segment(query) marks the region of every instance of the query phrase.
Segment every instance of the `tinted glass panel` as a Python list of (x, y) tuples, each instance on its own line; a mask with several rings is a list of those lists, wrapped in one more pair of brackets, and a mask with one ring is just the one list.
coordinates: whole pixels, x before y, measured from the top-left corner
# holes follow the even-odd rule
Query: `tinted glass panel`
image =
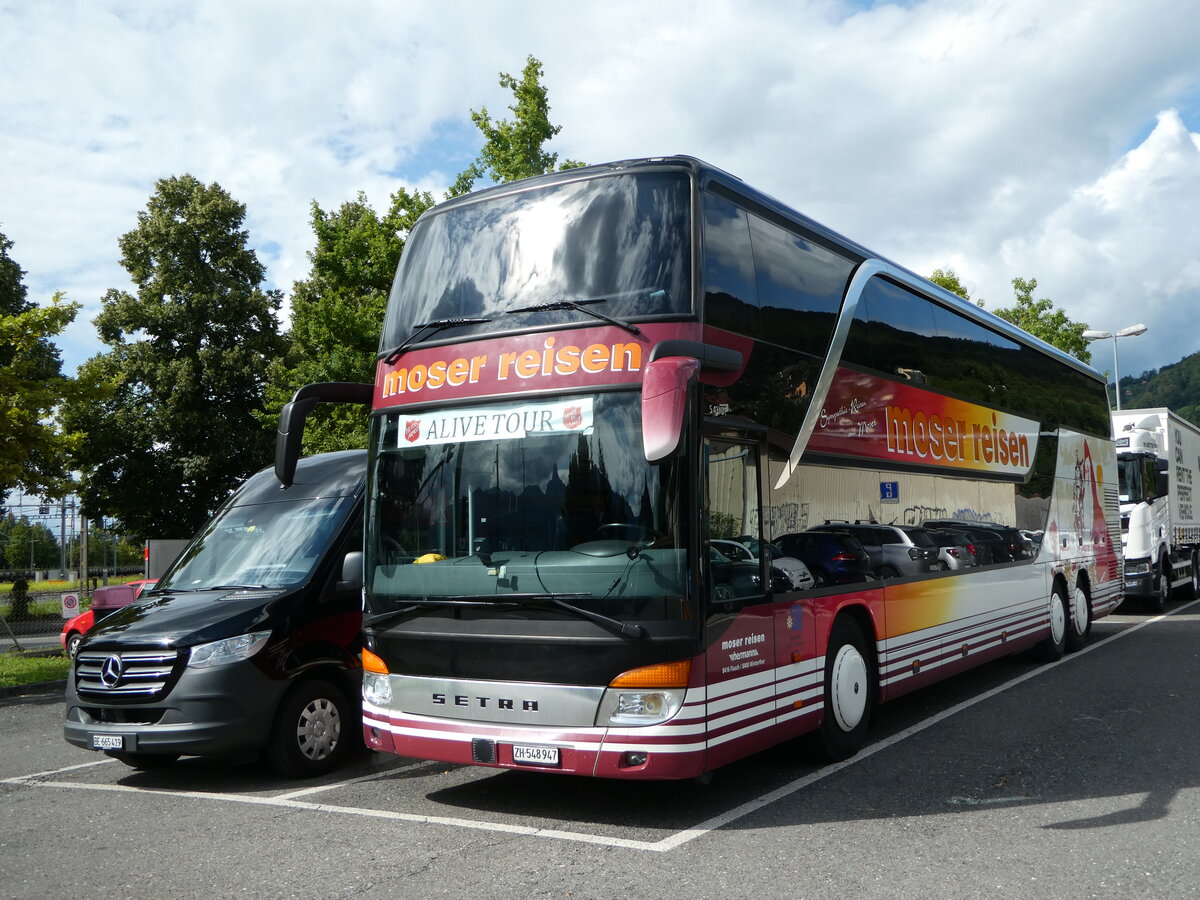
[(704, 262), (705, 322), (714, 326), (757, 337), (761, 335), (753, 252), (751, 245), (748, 213), (724, 198), (707, 192), (703, 197), (704, 237)]
[(756, 267), (758, 296), (766, 339), (782, 345), (823, 356), (826, 352), (846, 285), (853, 267), (851, 262), (789, 230), (752, 215), (750, 225)]
[(390, 299), (381, 349), (391, 349), (409, 337), (417, 324), (455, 317), (491, 318), (492, 323), (441, 330), (438, 337), (570, 321), (594, 321), (573, 310), (519, 314), (501, 320), (507, 310), (564, 300), (604, 300), (595, 308), (610, 316), (627, 317), (690, 312), (690, 181), (684, 173), (625, 174), (564, 183), (483, 199), (422, 218), (409, 237)]

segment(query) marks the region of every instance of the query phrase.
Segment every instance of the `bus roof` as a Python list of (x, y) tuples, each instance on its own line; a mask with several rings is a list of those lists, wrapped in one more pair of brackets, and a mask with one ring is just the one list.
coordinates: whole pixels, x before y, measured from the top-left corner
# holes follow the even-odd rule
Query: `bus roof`
[(627, 159), (570, 169), (488, 187), (438, 204), (423, 215), (434, 215), (488, 198), (609, 173), (644, 168), (678, 168), (690, 171), (700, 186), (716, 184), (753, 206), (800, 226), (822, 240), (858, 258), (858, 262), (868, 259), (876, 259), (916, 280), (931, 299), (1011, 339), (1031, 347), (1099, 381), (1107, 380), (1097, 369), (1011, 323), (947, 290), (907, 268), (830, 229), (724, 170), (689, 155)]

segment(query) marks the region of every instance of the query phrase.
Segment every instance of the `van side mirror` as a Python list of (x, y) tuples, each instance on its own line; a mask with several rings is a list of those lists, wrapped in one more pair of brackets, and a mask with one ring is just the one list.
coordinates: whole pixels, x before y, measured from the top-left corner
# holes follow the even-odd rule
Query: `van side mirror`
[(364, 579), (363, 574), (364, 556), (362, 551), (351, 551), (346, 553), (342, 566), (341, 577), (336, 586), (336, 592), (339, 597), (356, 596), (361, 594)]

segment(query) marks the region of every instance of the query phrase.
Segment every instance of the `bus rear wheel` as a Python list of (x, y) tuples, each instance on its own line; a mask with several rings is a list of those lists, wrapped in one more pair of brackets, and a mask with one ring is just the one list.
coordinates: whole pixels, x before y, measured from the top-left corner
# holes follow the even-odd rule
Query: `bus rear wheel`
[(1069, 612), (1069, 618), (1066, 636), (1066, 650), (1071, 653), (1081, 649), (1088, 643), (1092, 622), (1090, 596), (1086, 586), (1083, 582), (1078, 582), (1075, 587)]
[(831, 630), (826, 654), (824, 696), (824, 713), (820, 731), (821, 749), (830, 760), (836, 761), (852, 757), (864, 745), (875, 701), (876, 687), (871, 654), (863, 631), (853, 619), (843, 616), (836, 620)]

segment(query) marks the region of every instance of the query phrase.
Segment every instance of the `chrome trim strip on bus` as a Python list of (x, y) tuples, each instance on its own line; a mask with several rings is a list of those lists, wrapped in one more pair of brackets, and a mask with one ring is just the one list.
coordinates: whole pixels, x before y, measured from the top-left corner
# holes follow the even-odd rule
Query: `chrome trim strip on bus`
[(878, 274), (902, 274), (880, 259), (868, 259), (858, 266), (847, 288), (833, 333), (830, 345), (814, 388), (812, 398), (788, 459), (774, 487), (778, 491), (787, 483), (798, 466), (818, 421), (841, 358), (861, 295), (870, 279)]

